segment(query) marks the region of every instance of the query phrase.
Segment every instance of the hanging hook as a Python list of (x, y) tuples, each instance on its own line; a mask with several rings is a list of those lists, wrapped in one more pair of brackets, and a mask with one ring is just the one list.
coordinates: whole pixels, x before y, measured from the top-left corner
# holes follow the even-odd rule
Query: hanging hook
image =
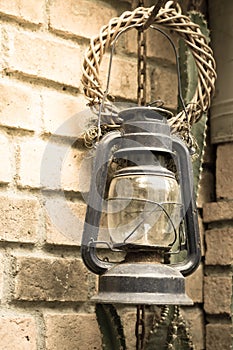
[(145, 30), (153, 23), (156, 16), (161, 7), (163, 7), (167, 0), (158, 0), (156, 4), (155, 4), (153, 9), (149, 17), (143, 26), (144, 31)]

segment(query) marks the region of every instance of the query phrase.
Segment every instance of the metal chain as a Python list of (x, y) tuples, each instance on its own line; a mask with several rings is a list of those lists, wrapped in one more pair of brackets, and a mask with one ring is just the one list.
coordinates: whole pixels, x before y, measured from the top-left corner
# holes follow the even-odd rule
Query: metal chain
[(136, 347), (136, 350), (143, 350), (145, 337), (145, 305), (137, 305), (136, 326), (135, 324)]
[[(137, 98), (137, 102), (139, 106), (144, 106), (146, 103), (146, 32), (141, 27), (138, 31), (137, 43), (138, 45), (138, 85)], [(137, 305), (137, 312), (135, 329), (136, 343), (136, 350), (143, 350), (145, 337), (145, 305)], [(137, 6), (138, 7), (144, 7), (144, 0), (139, 0)]]
[[(138, 85), (137, 98), (137, 102), (139, 106), (145, 106), (146, 104), (146, 87), (147, 83), (146, 80), (147, 76), (146, 71), (147, 67), (146, 62), (147, 47), (146, 46), (146, 32), (144, 28), (140, 28), (139, 30), (138, 28), (138, 36), (137, 40), (138, 48)], [(144, 0), (139, 0), (138, 3), (138, 7), (145, 7)]]
[(147, 66), (146, 63), (146, 33), (143, 29), (139, 29), (138, 32), (138, 84), (137, 101), (139, 106), (145, 106), (146, 104), (146, 91), (147, 93), (146, 84), (146, 80), (147, 76), (146, 71)]

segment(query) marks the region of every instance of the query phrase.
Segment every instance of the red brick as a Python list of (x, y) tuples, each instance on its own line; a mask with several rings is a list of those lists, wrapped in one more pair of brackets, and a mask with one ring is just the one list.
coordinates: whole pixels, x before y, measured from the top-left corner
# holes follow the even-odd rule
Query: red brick
[(22, 84), (10, 83), (7, 81), (2, 80), (2, 82), (0, 85), (1, 94), (0, 109), (0, 124), (7, 127), (23, 129), (33, 131), (37, 130), (40, 124), (41, 113), (40, 108), (40, 97), (38, 93), (34, 91), (32, 87), (30, 88), (23, 86)]
[(10, 350), (14, 349), (21, 350), (37, 350), (37, 338), (36, 325), (35, 321), (33, 317), (25, 316), (2, 316), (0, 319), (0, 348), (6, 350)]
[(222, 314), (226, 314), (231, 315), (231, 309), (230, 311), (231, 306), (232, 288), (232, 276), (221, 277), (223, 276), (206, 276), (204, 279), (204, 308), (206, 313), (215, 315)]
[(61, 0), (55, 0), (51, 2), (49, 10), (50, 10), (50, 27), (55, 30), (62, 31), (83, 37), (88, 37), (97, 36), (100, 30), (103, 25), (107, 25), (110, 19), (117, 16), (117, 11), (106, 2), (99, 1), (97, 2), (85, 0), (80, 0), (78, 3), (72, 0), (67, 0), (65, 3)]
[(13, 295), (13, 300), (36, 301), (86, 301), (88, 294), (88, 273), (80, 259), (62, 258), (17, 257), (16, 257), (14, 262), (16, 269), (16, 273), (14, 290)]
[(206, 325), (206, 350), (230, 350), (232, 345), (232, 325), (228, 324), (211, 323)]
[(38, 221), (39, 204), (36, 199), (30, 198), (20, 198), (15, 196), (9, 195), (0, 195), (0, 211), (1, 215), (0, 228), (0, 240), (3, 241), (16, 242), (35, 243), (37, 239)]
[(232, 160), (233, 148), (233, 143), (224, 143), (226, 144), (219, 145), (217, 149), (216, 172), (216, 190), (217, 198), (229, 199), (233, 199), (233, 185), (232, 187), (233, 179), (233, 164)]
[(209, 230), (205, 231), (206, 247), (207, 247), (206, 252), (206, 258), (205, 263), (208, 265), (231, 265), (233, 262), (233, 228), (229, 227), (224, 227), (226, 228)]
[(13, 32), (9, 32), (9, 46), (8, 57), (5, 68), (11, 72), (19, 72), (33, 77), (46, 79), (75, 87), (80, 87), (81, 71), (81, 66), (80, 62), (82, 61), (83, 53), (79, 45), (62, 40), (54, 40), (47, 36), (43, 35), (37, 35), (34, 33), (11, 31)]
[(233, 220), (233, 201), (225, 202), (227, 201), (219, 201), (221, 202), (217, 202), (207, 203), (203, 205), (203, 222), (208, 223), (220, 221)]
[(35, 2), (30, 1), (26, 0), (13, 0), (9, 2), (8, 0), (1, 0), (0, 5), (0, 12), (15, 17), (20, 20), (27, 21), (37, 24), (40, 24), (44, 22), (44, 18), (45, 4), (43, 0), (38, 0)]
[(90, 350), (102, 350), (102, 345), (101, 336), (96, 319), (95, 314), (61, 314), (45, 314), (45, 320), (46, 350), (63, 350), (67, 349)]

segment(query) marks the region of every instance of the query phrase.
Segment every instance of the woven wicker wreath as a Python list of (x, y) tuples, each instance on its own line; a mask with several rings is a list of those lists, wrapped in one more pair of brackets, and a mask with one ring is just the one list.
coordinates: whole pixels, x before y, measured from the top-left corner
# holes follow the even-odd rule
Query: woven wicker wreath
[[(198, 82), (196, 90), (190, 102), (186, 107), (186, 114), (183, 110), (173, 117), (168, 120), (173, 132), (180, 133), (186, 122), (190, 126), (199, 120), (203, 112), (207, 111), (210, 105), (211, 97), (214, 92), (214, 86), (216, 78), (215, 63), (212, 51), (207, 42), (206, 38), (202, 33), (199, 26), (191, 21), (190, 18), (182, 14), (180, 6), (172, 1), (168, 1), (163, 8), (160, 9), (154, 20), (153, 24), (169, 29), (178, 34), (184, 41), (189, 48), (194, 58), (196, 64), (198, 75)], [(118, 33), (130, 26), (134, 25), (143, 26), (150, 16), (154, 7), (146, 8), (140, 7), (131, 12), (126, 10), (120, 17), (111, 19), (108, 24), (102, 27), (98, 36), (92, 38), (89, 47), (86, 52), (83, 64), (83, 72), (82, 81), (84, 88), (84, 93), (91, 105), (100, 104), (103, 98), (104, 92), (100, 80), (100, 65), (104, 54), (111, 45), (116, 37)]]

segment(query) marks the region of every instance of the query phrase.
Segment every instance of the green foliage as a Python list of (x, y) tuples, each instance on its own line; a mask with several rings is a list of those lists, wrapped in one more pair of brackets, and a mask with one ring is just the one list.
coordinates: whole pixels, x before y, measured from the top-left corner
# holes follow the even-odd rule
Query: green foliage
[[(181, 75), (182, 91), (184, 98), (186, 104), (191, 100), (195, 92), (197, 85), (198, 77), (196, 65), (192, 54), (183, 41), (180, 41), (179, 47), (180, 67), (181, 71)], [(198, 187), (201, 174), (205, 143), (207, 124), (207, 114), (204, 113), (202, 117), (198, 122), (193, 125), (191, 130), (194, 137), (197, 143), (198, 147), (197, 151), (198, 155), (193, 162), (194, 182), (195, 193), (198, 194)], [(199, 25), (201, 31), (206, 37), (208, 42), (210, 41), (209, 36), (209, 31), (207, 27), (207, 23), (201, 13), (193, 11), (189, 14), (192, 21), (193, 22)]]
[(120, 318), (114, 306), (110, 304), (96, 304), (96, 313), (97, 319), (102, 336), (102, 342), (103, 350), (126, 350), (125, 339), (123, 329)]
[(171, 305), (162, 307), (161, 316), (160, 320), (151, 331), (148, 341), (145, 347), (145, 350), (189, 350), (194, 349), (189, 335), (188, 329), (185, 324), (185, 322), (180, 314), (180, 310), (178, 306)]
[(169, 343), (168, 344), (168, 339), (170, 335), (169, 333), (169, 329), (171, 322), (171, 321), (174, 316), (174, 307), (170, 307), (164, 306), (161, 311), (161, 316), (160, 320), (151, 331), (146, 345), (144, 350), (166, 350)]

